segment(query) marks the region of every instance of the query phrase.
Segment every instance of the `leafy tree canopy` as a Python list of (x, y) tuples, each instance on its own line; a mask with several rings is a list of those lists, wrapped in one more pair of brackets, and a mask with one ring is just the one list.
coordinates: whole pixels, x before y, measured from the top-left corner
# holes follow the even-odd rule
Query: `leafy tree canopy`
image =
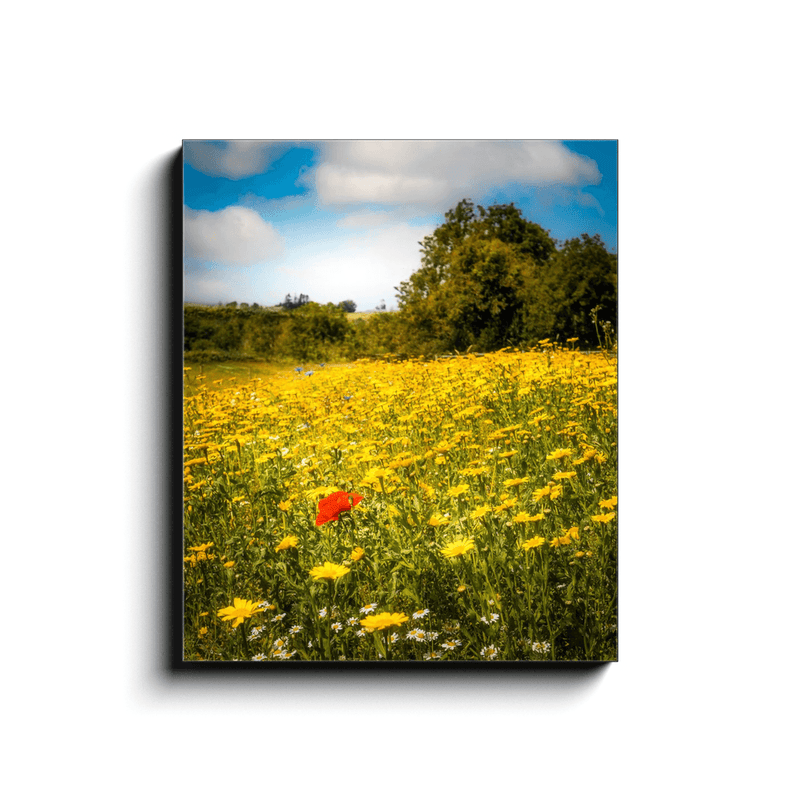
[(495, 205), (486, 209), (465, 199), (445, 215), (445, 222), (421, 242), (421, 267), (397, 288), (400, 312), (411, 351), (428, 353), (467, 349), (490, 350), (510, 345), (521, 345), (549, 336), (578, 336), (589, 342), (591, 309), (600, 304), (607, 310), (606, 320), (616, 313), (616, 257), (608, 253), (599, 237), (583, 236), (567, 241), (560, 250), (544, 228), (525, 219), (515, 205)]
[(617, 330), (617, 255), (608, 252), (599, 235), (591, 236), (583, 235), (569, 240), (549, 259), (546, 269), (528, 286), (528, 301), (526, 305), (527, 328), (537, 335), (567, 338), (577, 336), (583, 343), (595, 346), (599, 344), (594, 323), (591, 317), (591, 310), (599, 306), (599, 318)]

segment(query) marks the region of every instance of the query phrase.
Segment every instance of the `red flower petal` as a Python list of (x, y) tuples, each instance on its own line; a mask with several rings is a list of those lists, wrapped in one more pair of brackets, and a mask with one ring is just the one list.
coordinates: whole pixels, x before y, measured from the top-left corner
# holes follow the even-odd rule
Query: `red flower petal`
[(328, 496), (319, 501), (318, 507), (320, 512), (316, 520), (316, 525), (318, 526), (330, 521), (335, 521), (339, 519), (339, 514), (343, 511), (349, 511), (364, 498), (356, 494), (339, 491)]

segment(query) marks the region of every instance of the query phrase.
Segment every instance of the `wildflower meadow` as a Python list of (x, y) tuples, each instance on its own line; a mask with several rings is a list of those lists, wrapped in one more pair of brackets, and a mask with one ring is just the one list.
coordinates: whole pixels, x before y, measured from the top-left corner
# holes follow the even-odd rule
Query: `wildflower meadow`
[(184, 660), (189, 661), (608, 661), (617, 659), (617, 402), (616, 357), (614, 351), (583, 352), (543, 341), (533, 351), (505, 351), (432, 360), (362, 360), (338, 365), (308, 364), (262, 371), (255, 366), (229, 377), (220, 367), (184, 366)]

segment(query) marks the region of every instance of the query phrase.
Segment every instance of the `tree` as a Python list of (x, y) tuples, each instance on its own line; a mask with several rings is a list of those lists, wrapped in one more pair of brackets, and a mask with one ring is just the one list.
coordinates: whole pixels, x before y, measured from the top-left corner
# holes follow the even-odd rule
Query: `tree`
[(296, 295), (293, 297), (289, 294), (287, 294), (284, 301), (279, 305), (286, 310), (292, 310), (301, 307), (309, 302), (309, 297), (301, 293), (298, 299)]
[(445, 214), (445, 222), (422, 241), (422, 268), (412, 275), (412, 282), (419, 286), (422, 282), (437, 283), (445, 279), (452, 252), (469, 239), (477, 238), (486, 240), (495, 239), (513, 246), (517, 253), (538, 263), (544, 263), (555, 250), (555, 243), (546, 231), (537, 224), (526, 220), (519, 209), (512, 204), (490, 206), (487, 210), (480, 206), (476, 217), (474, 204), (467, 199), (459, 202), (456, 207)]
[(526, 318), (524, 326), (532, 338), (553, 337), (578, 337), (583, 343), (595, 346), (599, 344), (591, 313), (593, 308), (600, 306), (600, 318), (615, 330), (617, 326), (617, 255), (609, 253), (599, 235), (584, 234), (568, 241), (550, 257), (546, 266), (526, 288)]
[(401, 319), (411, 340), (411, 350), (428, 353), (473, 347), (489, 350), (515, 343), (521, 338), (526, 286), (533, 280), (533, 276), (555, 251), (555, 243), (542, 227), (527, 220), (513, 204), (478, 208), (477, 214), (471, 201), (465, 199), (445, 215), (445, 222), (421, 242), (421, 267), (397, 288)]
[(450, 279), (442, 288), (441, 296), (444, 302), (449, 340), (447, 349), (465, 350), (472, 346), (479, 351), (489, 351), (518, 342), (521, 332), (519, 328), (526, 274), (533, 269), (533, 265), (512, 246), (496, 238), (482, 239), (469, 238), (453, 251), (450, 268)]
[(340, 302), (337, 306), (347, 313), (352, 313), (356, 311), (356, 303), (352, 300), (348, 299)]
[(421, 267), (396, 288), (407, 352), (427, 354), (466, 349), (491, 350), (506, 346), (533, 344), (540, 339), (578, 336), (585, 344), (598, 345), (591, 309), (601, 306), (600, 319), (616, 327), (617, 287), (617, 256), (608, 252), (599, 236), (580, 235), (559, 246), (541, 226), (527, 220), (513, 204), (477, 208), (468, 200), (463, 200), (445, 215), (445, 222), (421, 242)]

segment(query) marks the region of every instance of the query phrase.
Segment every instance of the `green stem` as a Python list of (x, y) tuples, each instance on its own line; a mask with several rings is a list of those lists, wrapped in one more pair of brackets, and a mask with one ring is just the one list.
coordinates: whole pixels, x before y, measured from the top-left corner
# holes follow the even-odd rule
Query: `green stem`
[(247, 660), (249, 659), (249, 652), (247, 638), (247, 626), (245, 622), (240, 625), (241, 634), (242, 642), (241, 640), (242, 647), (241, 651), (244, 659)]
[(325, 627), (326, 634), (325, 637), (325, 652), (328, 660), (332, 660), (332, 647), (331, 638), (333, 609), (334, 589), (334, 578), (328, 581), (329, 585), (328, 592), (329, 599), (328, 606), (328, 613), (326, 618)]

